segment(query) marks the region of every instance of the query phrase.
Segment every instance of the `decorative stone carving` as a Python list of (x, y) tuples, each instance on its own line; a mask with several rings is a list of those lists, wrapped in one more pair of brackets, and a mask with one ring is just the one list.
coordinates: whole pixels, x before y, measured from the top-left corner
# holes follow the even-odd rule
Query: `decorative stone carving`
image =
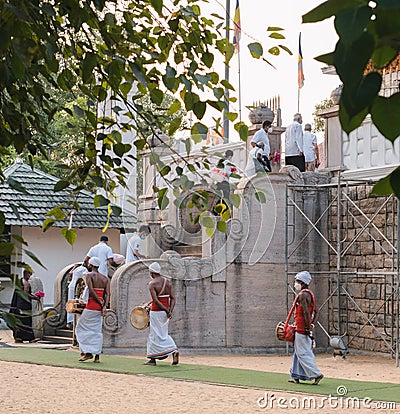
[(249, 114), (249, 119), (252, 124), (261, 124), (266, 120), (270, 121), (272, 123), (274, 119), (274, 112), (268, 107), (264, 104), (260, 102), (259, 106), (251, 110)]
[(334, 105), (338, 105), (339, 103), (343, 88), (343, 85), (340, 85), (331, 92), (330, 98), (332, 102)]
[(64, 326), (66, 322), (66, 313), (65, 306), (68, 299), (68, 286), (69, 274), (75, 264), (70, 264), (62, 269), (58, 274), (56, 278), (55, 284), (54, 297), (55, 306), (51, 308), (45, 310), (45, 324), (52, 328), (60, 328)]

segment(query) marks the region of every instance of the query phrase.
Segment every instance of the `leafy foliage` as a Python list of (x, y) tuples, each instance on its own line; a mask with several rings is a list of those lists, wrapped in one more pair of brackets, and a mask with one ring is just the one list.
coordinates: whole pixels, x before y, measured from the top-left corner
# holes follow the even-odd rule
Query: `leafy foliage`
[(313, 113), (313, 128), (314, 132), (324, 132), (325, 128), (325, 124), (324, 119), (323, 119), (316, 114), (320, 110), (329, 108), (333, 106), (334, 105), (331, 99), (325, 99), (319, 103), (315, 105), (315, 109)]
[[(318, 22), (334, 16), (335, 29), (339, 37), (335, 50), (331, 53), (320, 56), (318, 60), (334, 66), (343, 84), (343, 91), (341, 96), (339, 117), (343, 130), (348, 133), (360, 126), (366, 115), (371, 114), (373, 122), (381, 133), (392, 142), (400, 135), (400, 123), (396, 115), (400, 110), (400, 103), (399, 92), (389, 97), (379, 96), (382, 80), (380, 70), (389, 64), (400, 52), (400, 2), (391, 0), (376, 0), (372, 2), (368, 0), (327, 0), (303, 16), (303, 23)], [(393, 193), (400, 197), (400, 188), (395, 183), (399, 170), (395, 170), (390, 177), (377, 184), (374, 189), (374, 194)]]

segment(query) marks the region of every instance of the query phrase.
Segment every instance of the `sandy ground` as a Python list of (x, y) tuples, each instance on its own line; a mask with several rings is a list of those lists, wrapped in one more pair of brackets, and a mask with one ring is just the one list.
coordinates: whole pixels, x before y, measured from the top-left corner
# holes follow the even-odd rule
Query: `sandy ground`
[[(400, 413), (400, 402), (395, 410), (385, 408), (377, 410), (377, 403), (373, 402), (370, 407), (348, 408), (335, 407), (336, 402), (322, 401), (322, 396), (315, 396), (316, 409), (279, 408), (276, 400), (272, 401), (270, 397), (281, 398), (282, 404), (303, 404), (304, 394), (214, 385), (204, 383), (119, 374), (6, 362), (0, 361), (0, 379), (2, 386), (0, 397), (0, 413), (61, 414), (86, 414), (104, 412), (108, 414), (121, 413), (153, 413), (158, 411), (166, 413), (249, 413), (272, 412), (342, 413)], [(326, 377), (330, 377), (400, 383), (400, 368), (396, 368), (394, 360), (384, 357), (351, 355), (345, 360), (324, 354), (317, 356), (317, 364)], [(181, 362), (197, 364), (212, 365), (287, 373), (290, 365), (291, 356), (229, 355), (210, 356), (202, 355), (181, 355)]]

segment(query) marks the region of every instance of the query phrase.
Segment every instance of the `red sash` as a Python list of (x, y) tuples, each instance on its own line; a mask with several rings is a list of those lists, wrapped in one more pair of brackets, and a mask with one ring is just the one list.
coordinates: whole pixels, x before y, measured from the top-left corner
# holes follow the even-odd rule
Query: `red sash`
[[(296, 328), (296, 332), (302, 334), (306, 334), (305, 329), (306, 328), (305, 324), (305, 320), (303, 311), (303, 307), (299, 304), (299, 299), (297, 296), (296, 300), (296, 304), (294, 313), (294, 317)], [(314, 295), (312, 291), (308, 289), (304, 289), (299, 293), (305, 292), (309, 293), (311, 296), (311, 306), (308, 307), (308, 309), (310, 317), (310, 324), (312, 321), (312, 316), (315, 309), (315, 299)]]
[[(86, 309), (91, 310), (96, 310), (101, 311), (102, 309), (100, 305), (90, 296), (87, 304), (86, 305)], [(97, 295), (100, 299), (103, 299), (104, 291), (104, 289), (102, 288), (94, 288), (94, 290)]]

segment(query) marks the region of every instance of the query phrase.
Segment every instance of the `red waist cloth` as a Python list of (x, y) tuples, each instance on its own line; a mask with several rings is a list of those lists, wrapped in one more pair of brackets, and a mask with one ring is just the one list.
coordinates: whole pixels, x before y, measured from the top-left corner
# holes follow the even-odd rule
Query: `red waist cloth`
[[(158, 300), (167, 308), (169, 308), (169, 299), (170, 301), (169, 295), (164, 295), (166, 296), (162, 296), (158, 297)], [(164, 311), (158, 307), (153, 301), (151, 304), (151, 311)]]
[[(294, 317), (296, 328), (296, 332), (302, 334), (306, 334), (305, 328), (306, 328), (304, 315), (303, 308), (301, 305), (299, 299), (296, 304), (295, 310), (294, 313)], [(311, 296), (311, 306), (308, 307), (308, 311), (310, 316), (309, 319), (311, 324), (313, 318), (313, 314), (315, 306), (315, 299), (313, 294), (310, 290), (306, 290)]]
[[(86, 305), (86, 309), (91, 310), (96, 310), (100, 311), (102, 309), (100, 305), (91, 297), (90, 296), (88, 302)], [(100, 299), (103, 299), (104, 291), (104, 289), (102, 288), (94, 288), (94, 290), (97, 295)]]

